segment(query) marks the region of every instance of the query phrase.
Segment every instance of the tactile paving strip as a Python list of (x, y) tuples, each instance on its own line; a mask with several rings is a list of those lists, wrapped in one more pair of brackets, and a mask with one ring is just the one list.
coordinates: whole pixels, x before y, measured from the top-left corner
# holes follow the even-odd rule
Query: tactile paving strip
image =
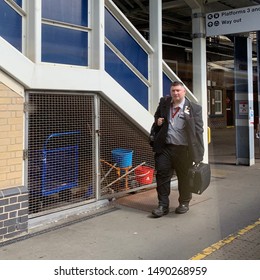
[(239, 231), (237, 234), (231, 235), (224, 239), (203, 250), (203, 251), (190, 259), (196, 260), (200, 259), (209, 260), (260, 260), (260, 219), (257, 222)]

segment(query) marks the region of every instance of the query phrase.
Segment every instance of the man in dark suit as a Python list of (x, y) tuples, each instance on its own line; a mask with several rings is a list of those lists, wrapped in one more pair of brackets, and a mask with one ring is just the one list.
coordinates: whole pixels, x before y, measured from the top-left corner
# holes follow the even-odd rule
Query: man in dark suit
[(178, 180), (179, 202), (179, 206), (175, 209), (175, 213), (180, 214), (186, 213), (189, 209), (189, 203), (192, 197), (188, 184), (188, 170), (191, 166), (193, 162), (198, 163), (202, 161), (204, 153), (203, 134), (202, 106), (189, 101), (185, 96), (186, 92), (184, 85), (180, 81), (176, 81), (171, 84), (170, 92), (171, 96), (161, 98), (157, 109), (154, 116), (155, 120), (154, 126), (156, 132), (153, 143), (153, 150), (155, 153), (155, 163), (158, 199), (159, 203), (157, 208), (152, 211), (153, 217), (160, 217), (169, 213), (169, 200), (171, 179), (175, 170)]

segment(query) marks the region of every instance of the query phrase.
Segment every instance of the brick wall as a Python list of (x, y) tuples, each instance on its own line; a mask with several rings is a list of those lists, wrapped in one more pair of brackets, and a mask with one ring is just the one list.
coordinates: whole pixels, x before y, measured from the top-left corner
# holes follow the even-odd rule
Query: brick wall
[(1, 129), (0, 138), (0, 190), (9, 187), (19, 186), (22, 185), (22, 167), (23, 161), (22, 157), (23, 153), (23, 97), (17, 94), (0, 82), (0, 125)]
[(0, 242), (5, 240), (10, 239), (27, 232), (28, 228), (28, 193), (26, 187), (16, 187), (14, 188), (9, 188), (4, 190), (0, 190)]
[(26, 187), (21, 187), (23, 184), (23, 139), (24, 135), (23, 122), (23, 96), (17, 93), (0, 81), (0, 161), (0, 242), (7, 239), (13, 238), (27, 231), (28, 227), (28, 193)]

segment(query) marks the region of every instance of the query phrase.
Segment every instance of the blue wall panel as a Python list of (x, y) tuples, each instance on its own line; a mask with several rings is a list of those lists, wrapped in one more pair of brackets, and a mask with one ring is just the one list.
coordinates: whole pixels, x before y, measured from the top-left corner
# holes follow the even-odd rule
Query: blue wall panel
[(163, 96), (171, 95), (170, 94), (170, 87), (172, 82), (168, 77), (167, 75), (163, 73)]
[(22, 17), (18, 14), (7, 4), (2, 0), (0, 0), (0, 36), (2, 37), (12, 45), (20, 51), (22, 51)]
[(16, 2), (21, 8), (22, 6), (22, 0), (14, 0), (14, 2)]
[(42, 61), (47, 62), (76, 65), (83, 66), (88, 66), (88, 33), (76, 30), (53, 26), (42, 24)]
[(106, 45), (105, 54), (105, 69), (122, 87), (126, 90), (141, 104), (147, 109), (148, 109), (148, 87), (129, 69)]
[(88, 1), (86, 0), (42, 0), (42, 16), (43, 18), (55, 20), (63, 22), (68, 23), (74, 24), (82, 26), (88, 26)]
[(108, 40), (131, 62), (146, 79), (148, 79), (148, 55), (140, 46), (131, 36), (110, 13), (106, 9), (105, 16), (105, 35)]

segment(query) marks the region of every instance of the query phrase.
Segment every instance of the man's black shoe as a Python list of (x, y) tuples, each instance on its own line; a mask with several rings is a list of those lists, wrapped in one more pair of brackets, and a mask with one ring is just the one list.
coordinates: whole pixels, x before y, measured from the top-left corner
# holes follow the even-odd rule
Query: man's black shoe
[(153, 216), (158, 217), (162, 217), (163, 215), (167, 215), (169, 212), (169, 208), (167, 207), (159, 206), (159, 207), (153, 210), (152, 212)]
[(187, 212), (189, 209), (189, 205), (185, 204), (181, 204), (175, 209), (175, 213), (179, 214), (183, 214)]

